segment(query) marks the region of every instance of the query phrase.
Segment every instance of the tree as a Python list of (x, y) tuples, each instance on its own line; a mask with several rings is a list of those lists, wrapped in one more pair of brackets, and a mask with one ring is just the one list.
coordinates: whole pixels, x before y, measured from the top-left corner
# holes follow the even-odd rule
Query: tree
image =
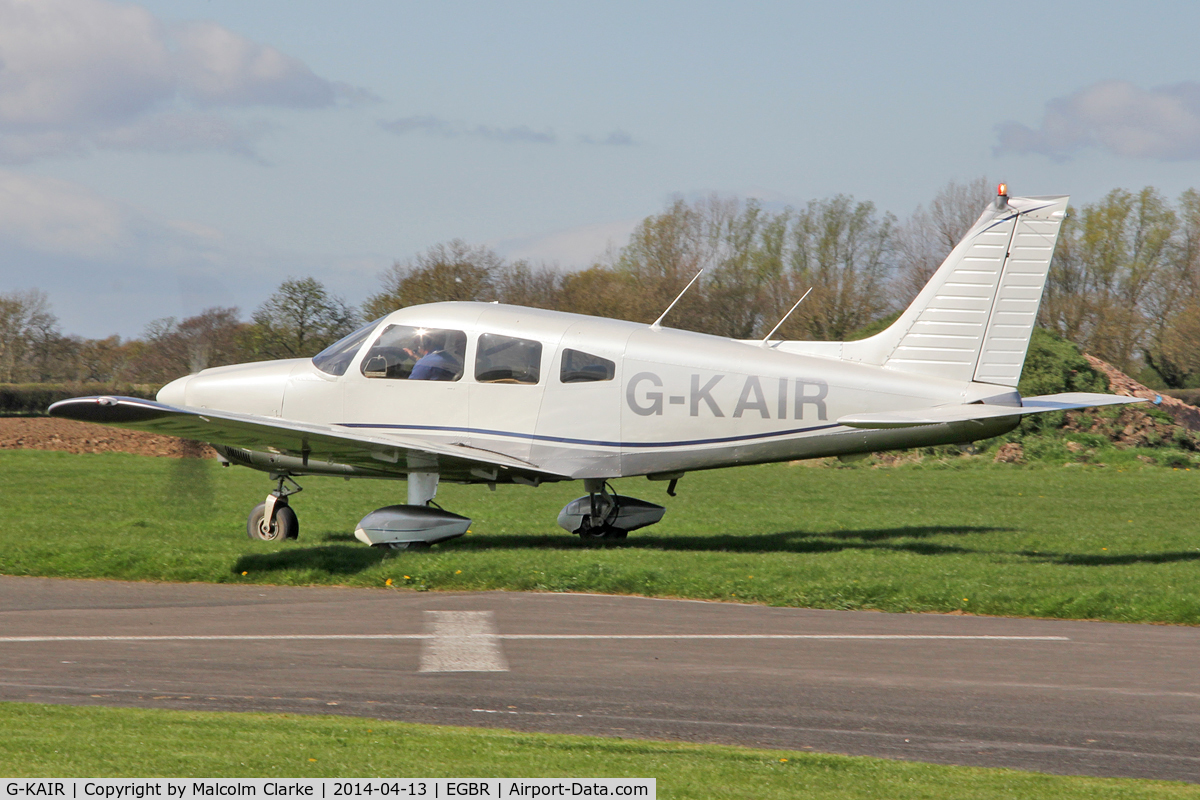
[(735, 204), (725, 213), (711, 216), (709, 220), (719, 241), (715, 265), (710, 268), (702, 288), (707, 307), (706, 326), (708, 333), (747, 340), (757, 333), (765, 335), (764, 325), (773, 325), (790, 306), (789, 298), (780, 296), (781, 280), (785, 273), (784, 261), (790, 212), (771, 214), (762, 210), (758, 203), (751, 199), (742, 209)]
[(928, 209), (919, 205), (908, 220), (896, 232), (897, 269), (891, 290), (895, 304), (906, 306), (925, 285), (945, 259), (976, 221), (994, 196), (992, 186), (985, 176), (961, 184), (953, 180), (941, 188), (930, 203)]
[[(626, 296), (620, 306), (619, 318), (650, 323), (657, 319), (697, 273), (715, 262), (718, 240), (711, 235), (711, 225), (706, 225), (703, 201), (693, 206), (678, 197), (661, 214), (645, 218), (631, 235), (630, 242), (617, 253), (614, 269), (630, 281), (636, 290)], [(695, 330), (704, 330), (705, 309), (701, 293), (693, 289), (684, 296), (672, 311), (670, 325)], [(710, 214), (719, 213), (717, 198), (710, 198), (707, 210)]]
[(238, 308), (213, 307), (177, 323), (173, 317), (155, 320), (147, 325), (143, 338), (145, 345), (136, 356), (134, 369), (141, 381), (163, 383), (185, 374), (195, 373), (208, 367), (227, 365), (250, 360), (253, 356), (250, 344), (252, 326), (240, 321)]
[(312, 356), (354, 329), (359, 321), (358, 314), (340, 298), (329, 293), (321, 282), (310, 278), (285, 280), (274, 294), (254, 312), (250, 336), (253, 352), (258, 356), (268, 358), (291, 358)]
[(1177, 226), (1165, 267), (1160, 273), (1151, 290), (1150, 315), (1155, 320), (1153, 340), (1144, 354), (1147, 363), (1168, 388), (1190, 388), (1200, 383), (1200, 192), (1190, 188), (1182, 194), (1177, 205)]
[(1160, 325), (1164, 311), (1153, 307), (1155, 287), (1162, 282), (1178, 221), (1175, 213), (1157, 191), (1148, 186), (1136, 194), (1120, 189), (1113, 190), (1099, 203), (1085, 207), (1063, 225), (1048, 279), (1040, 316), (1042, 324), (1126, 372), (1135, 372), (1142, 353)]
[(895, 218), (890, 214), (878, 215), (872, 202), (856, 202), (848, 196), (840, 195), (830, 199), (810, 202), (794, 223), (791, 235), (790, 273), (793, 289), (799, 297), (806, 287), (812, 287), (812, 293), (782, 329), (794, 338), (799, 334), (819, 340), (840, 340), (890, 310), (890, 299), (887, 292), (887, 279), (893, 261)]
[(56, 317), (50, 312), (47, 295), (40, 290), (32, 289), (25, 291), (16, 291), (0, 294), (0, 382), (11, 382), (27, 379), (31, 360), (35, 363), (41, 360), (43, 366), (48, 366), (45, 361), (49, 354), (49, 345), (59, 337)]
[(530, 266), (528, 262), (522, 260), (501, 267), (493, 278), (495, 295), (499, 302), (510, 304), (551, 309), (558, 308), (561, 301), (561, 293), (562, 277), (552, 269), (543, 265), (535, 269)]
[(472, 247), (462, 240), (456, 239), (448, 243), (434, 245), (410, 262), (396, 262), (382, 275), (383, 291), (368, 298), (363, 307), (363, 313), (370, 320), (407, 306), (442, 301), (488, 301), (496, 299), (493, 280), (503, 267), (503, 260), (488, 247)]

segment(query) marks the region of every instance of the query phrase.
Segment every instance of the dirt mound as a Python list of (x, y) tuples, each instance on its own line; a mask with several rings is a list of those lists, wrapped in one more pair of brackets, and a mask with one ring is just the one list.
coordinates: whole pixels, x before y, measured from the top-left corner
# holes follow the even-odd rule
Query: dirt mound
[(1111, 365), (1093, 356), (1085, 354), (1084, 356), (1092, 367), (1106, 376), (1111, 390), (1115, 394), (1148, 399), (1168, 414), (1175, 420), (1176, 424), (1194, 432), (1200, 431), (1200, 409), (1177, 398), (1162, 394), (1141, 384)]
[(216, 457), (215, 452), (206, 445), (178, 438), (48, 417), (0, 417), (0, 449), (35, 449), (85, 453), (122, 452), (143, 455), (167, 457)]

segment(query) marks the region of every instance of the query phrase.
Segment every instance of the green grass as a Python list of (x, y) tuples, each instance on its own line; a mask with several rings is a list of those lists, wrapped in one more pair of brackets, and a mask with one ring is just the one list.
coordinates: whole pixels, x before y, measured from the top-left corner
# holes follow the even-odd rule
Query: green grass
[(1171, 782), (1059, 776), (995, 769), (958, 767), (809, 753), (417, 725), (360, 718), (166, 711), (0, 703), (0, 769), (6, 777), (503, 777), (655, 777), (659, 798), (815, 798), (845, 800), (856, 798), (954, 798), (960, 800), (991, 798), (1200, 798), (1200, 787)]
[(1126, 462), (1107, 465), (994, 465), (972, 457), (887, 469), (839, 469), (780, 464), (687, 475), (679, 484), (679, 498), (666, 498), (664, 484), (631, 479), (616, 482), (618, 491), (668, 505), (663, 523), (632, 534), (624, 545), (588, 546), (554, 526), (559, 507), (583, 492), (580, 484), (498, 488), (442, 486), (438, 502), (475, 520), (471, 534), (427, 551), (385, 555), (352, 539), (351, 530), (368, 510), (404, 500), (404, 483), (310, 477), (292, 503), (301, 519), (301, 539), (282, 545), (247, 540), (244, 517), (271, 487), (264, 474), (202, 461), (160, 459), (117, 454), (85, 456), (33, 451), (0, 452), (0, 492), (6, 512), (0, 524), (0, 572), (7, 574), (169, 581), (380, 586), (387, 582), (414, 589), (578, 591), (682, 597), (807, 607), (952, 612), (1200, 624), (1200, 541), (1196, 522), (1200, 499), (1200, 471), (1144, 466), (1131, 455)]

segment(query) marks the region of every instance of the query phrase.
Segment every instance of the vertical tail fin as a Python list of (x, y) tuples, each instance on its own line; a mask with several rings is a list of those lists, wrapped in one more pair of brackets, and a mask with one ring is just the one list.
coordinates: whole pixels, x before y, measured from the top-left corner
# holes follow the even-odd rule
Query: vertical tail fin
[(900, 371), (959, 381), (975, 381), (1013, 387), (1017, 385), (1069, 197), (1032, 197), (1010, 198), (1001, 193), (946, 259), (914, 301), (889, 328), (871, 338), (842, 344), (842, 358), (885, 366)]

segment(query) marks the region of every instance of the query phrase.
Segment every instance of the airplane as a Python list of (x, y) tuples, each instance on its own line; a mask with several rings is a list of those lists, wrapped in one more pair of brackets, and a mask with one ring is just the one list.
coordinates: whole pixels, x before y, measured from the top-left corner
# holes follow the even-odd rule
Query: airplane
[(863, 340), (842, 342), (771, 340), (739, 340), (663, 327), (663, 316), (652, 325), (525, 307), (478, 302), (447, 302), (405, 307), (363, 326), (313, 357), (214, 367), (170, 382), (151, 400), (111, 396), (80, 397), (57, 402), (48, 411), (54, 416), (210, 442), (224, 462), (267, 472), (277, 486), (249, 515), (246, 532), (252, 540), (283, 541), (297, 538), (300, 525), (288, 499), (301, 489), (294, 478), (310, 475), (406, 479), (408, 502), (374, 510), (357, 524), (354, 537), (368, 545), (396, 549), (425, 547), (465, 534), (472, 521), (434, 504), (439, 482), (527, 485), (582, 480), (586, 494), (564, 507), (557, 523), (584, 539), (623, 539), (629, 532), (660, 521), (665, 507), (613, 492), (609, 480), (634, 476), (668, 482), (668, 496), (688, 471), (969, 442), (1001, 435), (1017, 427), (1023, 415), (1141, 401), (1107, 394), (1070, 393), (1024, 398), (1016, 391), (1068, 197), (1009, 197), (1002, 183), (996, 197), (904, 312), (886, 330)]

